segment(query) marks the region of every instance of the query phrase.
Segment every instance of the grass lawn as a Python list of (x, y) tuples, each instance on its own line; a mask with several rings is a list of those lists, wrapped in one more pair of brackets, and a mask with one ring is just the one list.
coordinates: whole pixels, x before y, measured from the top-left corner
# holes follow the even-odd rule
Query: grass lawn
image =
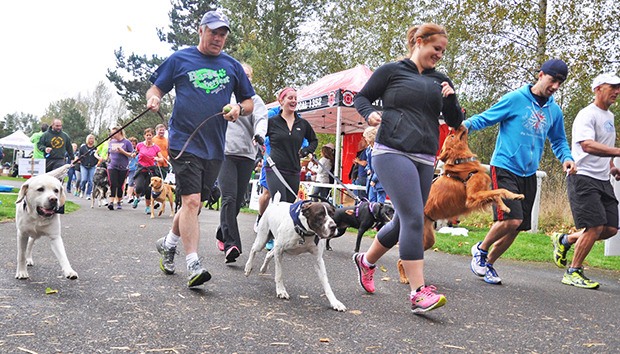
[[(540, 233), (521, 232), (511, 247), (503, 254), (501, 258), (539, 262), (552, 262), (552, 251), (553, 249), (550, 236)], [(453, 236), (449, 234), (436, 234), (436, 242), (434, 249), (445, 253), (465, 255), (470, 255), (471, 247), (476, 243), (483, 240), (488, 230), (479, 228), (469, 227), (466, 225), (459, 225), (469, 230), (469, 236)], [(585, 267), (591, 267), (615, 270), (620, 270), (620, 257), (614, 256), (604, 256), (604, 242), (596, 242), (593, 248), (587, 257), (584, 263)], [(572, 247), (567, 256), (568, 260), (572, 259), (573, 248)]]

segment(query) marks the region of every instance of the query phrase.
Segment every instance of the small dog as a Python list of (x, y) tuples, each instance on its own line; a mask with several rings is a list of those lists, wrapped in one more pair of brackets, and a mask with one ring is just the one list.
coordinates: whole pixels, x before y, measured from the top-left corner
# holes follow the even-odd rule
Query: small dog
[(77, 272), (73, 270), (67, 257), (61, 235), (61, 226), (60, 217), (57, 212), (64, 206), (66, 197), (63, 185), (53, 173), (63, 167), (49, 173), (36, 176), (31, 178), (21, 186), (16, 202), (17, 253), (17, 264), (16, 279), (26, 279), (30, 277), (26, 266), (33, 266), (32, 251), (34, 243), (37, 239), (43, 236), (49, 236), (52, 250), (59, 262), (65, 277), (72, 280), (78, 278)]
[(260, 269), (261, 274), (266, 272), (269, 261), (274, 258), (275, 265), (275, 278), (277, 298), (289, 299), (289, 295), (284, 286), (282, 272), (282, 257), (285, 252), (289, 254), (296, 255), (308, 252), (316, 256), (317, 270), (319, 278), (332, 308), (338, 311), (346, 311), (346, 307), (335, 297), (328, 280), (323, 256), (325, 240), (335, 236), (337, 227), (332, 217), (335, 211), (334, 207), (329, 203), (321, 202), (303, 201), (293, 204), (285, 202), (280, 202), (280, 194), (276, 193), (273, 200), (266, 209), (259, 222), (257, 235), (245, 266), (245, 275), (249, 276), (253, 268), (253, 260), (257, 252), (262, 251), (272, 234), (274, 239), (273, 249), (268, 252)]
[[(513, 193), (503, 188), (491, 190), (491, 180), (485, 169), (478, 160), (476, 155), (471, 151), (468, 145), (468, 131), (463, 125), (456, 130), (451, 130), (445, 141), (438, 158), (444, 162), (443, 173), (433, 181), (424, 211), (425, 216), (424, 225), (424, 250), (430, 249), (435, 244), (435, 236), (434, 221), (442, 219), (451, 219), (461, 215), (465, 215), (473, 211), (482, 209), (494, 202), (500, 210), (507, 213), (511, 211), (501, 199), (507, 199), (522, 200), (525, 195)], [(400, 275), (401, 283), (406, 277), (403, 271)], [(399, 266), (399, 271), (403, 268)]]
[[(158, 216), (160, 216), (164, 213), (166, 201), (168, 201), (170, 206), (171, 212), (170, 217), (174, 217), (175, 213), (174, 203), (175, 201), (175, 186), (163, 182), (162, 178), (156, 176), (152, 176), (150, 182), (151, 191), (152, 199), (157, 202), (161, 203), (161, 208), (158, 213)], [(155, 207), (153, 207), (150, 212), (151, 216), (149, 217), (154, 218)]]
[(94, 208), (96, 201), (99, 208), (103, 205), (107, 205), (108, 201), (107, 201), (109, 190), (109, 182), (106, 164), (102, 164), (96, 168), (95, 172), (93, 176), (93, 187), (91, 199), (91, 208)]
[[(364, 201), (356, 205), (351, 207), (345, 207), (336, 209), (333, 219), (336, 223), (338, 228), (338, 233), (336, 237), (342, 236), (348, 227), (352, 227), (358, 229), (357, 238), (354, 252), (359, 252), (362, 238), (365, 232), (371, 228), (381, 229), (387, 222), (391, 221), (394, 215), (394, 209), (390, 204)], [(331, 251), (330, 240), (326, 240), (326, 249)]]

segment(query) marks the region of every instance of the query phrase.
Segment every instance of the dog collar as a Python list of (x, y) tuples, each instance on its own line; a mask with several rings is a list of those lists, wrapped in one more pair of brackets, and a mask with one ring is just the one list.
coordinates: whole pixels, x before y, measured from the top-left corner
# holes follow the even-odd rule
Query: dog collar
[(446, 173), (445, 176), (459, 181), (463, 183), (466, 187), (466, 185), (469, 180), (474, 174), (478, 172), (479, 171), (473, 171), (469, 173), (465, 179), (462, 178), (457, 174)]
[(295, 203), (290, 206), (289, 213), (293, 221), (296, 233), (302, 237), (300, 244), (303, 244), (304, 242), (303, 238), (308, 237), (315, 236), (315, 244), (318, 244), (318, 235), (313, 230), (308, 230), (303, 226), (299, 217), (303, 205), (307, 203), (311, 202), (311, 200), (303, 200)]
[(458, 158), (454, 160), (454, 164), (456, 165), (469, 162), (477, 161), (477, 158), (474, 156), (466, 158)]

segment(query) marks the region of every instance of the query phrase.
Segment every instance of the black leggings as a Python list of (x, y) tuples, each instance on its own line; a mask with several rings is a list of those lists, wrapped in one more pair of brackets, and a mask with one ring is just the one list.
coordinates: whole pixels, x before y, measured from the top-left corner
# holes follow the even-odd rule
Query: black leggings
[(135, 192), (138, 197), (143, 196), (148, 200), (152, 199), (151, 198), (151, 193), (150, 180), (152, 176), (159, 176), (156, 172), (156, 167), (148, 167), (138, 166), (134, 176)]
[(127, 176), (128, 171), (126, 170), (111, 169), (107, 169), (108, 178), (111, 189), (110, 197), (113, 198), (117, 197), (118, 198), (122, 198), (123, 196), (124, 183)]
[[(280, 200), (285, 202), (294, 203), (297, 198), (297, 194), (292, 194), (288, 189), (282, 182), (271, 168), (266, 168), (266, 178), (269, 191), (272, 199), (279, 190), (281, 195)], [(282, 173), (283, 178), (293, 191), (298, 191), (300, 183), (300, 178), (299, 173), (291, 174)]]

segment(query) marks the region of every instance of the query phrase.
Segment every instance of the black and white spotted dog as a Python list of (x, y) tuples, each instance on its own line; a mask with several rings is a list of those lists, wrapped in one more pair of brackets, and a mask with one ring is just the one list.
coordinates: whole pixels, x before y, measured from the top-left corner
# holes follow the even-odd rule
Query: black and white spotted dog
[(249, 276), (253, 268), (253, 260), (257, 252), (262, 251), (272, 234), (274, 239), (274, 246), (267, 254), (259, 273), (265, 273), (270, 260), (274, 257), (276, 291), (278, 298), (289, 299), (289, 295), (284, 287), (282, 269), (282, 257), (284, 253), (296, 255), (308, 252), (316, 256), (317, 270), (319, 278), (332, 308), (338, 311), (346, 311), (346, 307), (335, 296), (328, 281), (323, 255), (326, 239), (336, 236), (336, 224), (332, 218), (336, 209), (331, 204), (323, 202), (301, 201), (293, 204), (285, 202), (280, 202), (280, 194), (276, 193), (273, 200), (266, 209), (259, 222), (257, 235), (245, 266), (245, 275)]

